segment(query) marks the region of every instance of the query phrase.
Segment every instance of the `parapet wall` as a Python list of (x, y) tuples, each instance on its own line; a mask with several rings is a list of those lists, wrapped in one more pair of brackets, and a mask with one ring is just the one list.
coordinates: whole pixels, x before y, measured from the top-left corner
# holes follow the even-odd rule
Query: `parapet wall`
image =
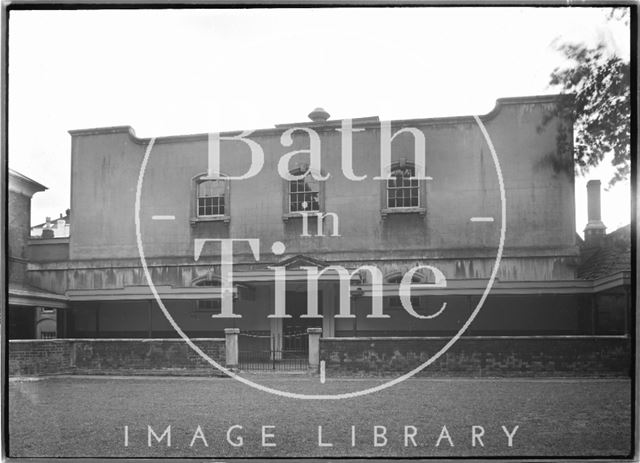
[[(498, 377), (629, 377), (631, 373), (631, 340), (624, 336), (496, 336), (492, 337), (464, 337), (418, 374), (424, 376)], [(167, 375), (220, 375), (219, 371), (207, 363), (181, 339), (56, 339), (52, 340), (9, 340), (9, 376), (33, 376), (63, 374), (142, 375), (158, 374)], [(446, 345), (450, 338), (442, 337), (387, 337), (347, 338), (319, 338), (319, 356), (316, 348), (314, 359), (309, 358), (310, 372), (318, 372), (318, 363), (323, 361), (327, 377), (374, 376), (396, 376), (410, 371), (427, 361)], [(224, 365), (228, 359), (225, 339), (201, 339), (193, 339), (195, 344), (217, 362)], [(235, 348), (231, 342), (230, 353)]]
[[(527, 377), (552, 376), (629, 377), (631, 368), (630, 351), (631, 344), (629, 338), (622, 336), (534, 336), (506, 337), (462, 337), (443, 354), (418, 374), (422, 376), (522, 376)], [(443, 337), (423, 338), (324, 338), (320, 340), (320, 360), (325, 362), (326, 376), (376, 376), (397, 375), (408, 372), (427, 361), (446, 345), (450, 338)]]
[(69, 374), (73, 372), (74, 359), (73, 361), (74, 343), (72, 340), (9, 340), (9, 359), (8, 366), (9, 376), (34, 376), (58, 374)]
[[(53, 340), (9, 340), (9, 376), (33, 376), (59, 374), (115, 374), (136, 375), (155, 374), (198, 375), (219, 374), (218, 370), (209, 364), (196, 353), (182, 339), (57, 339)], [(223, 364), (225, 360), (225, 339), (192, 339), (195, 344), (213, 359)]]

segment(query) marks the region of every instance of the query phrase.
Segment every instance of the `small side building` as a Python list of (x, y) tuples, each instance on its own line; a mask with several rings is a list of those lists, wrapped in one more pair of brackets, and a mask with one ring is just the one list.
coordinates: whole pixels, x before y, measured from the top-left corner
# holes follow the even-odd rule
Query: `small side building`
[(70, 231), (70, 209), (67, 209), (64, 216), (61, 212), (58, 219), (52, 220), (51, 217), (46, 217), (45, 222), (39, 224), (31, 227), (31, 232), (30, 234), (31, 238), (41, 238), (45, 239), (56, 238), (65, 238), (69, 237)]
[(47, 190), (45, 186), (16, 171), (9, 169), (8, 196), (8, 252), (7, 267), (9, 283), (8, 294), (7, 329), (8, 337), (12, 339), (31, 339), (56, 338), (58, 331), (57, 309), (67, 308), (66, 296), (39, 288), (29, 283), (27, 276), (27, 267), (30, 256), (28, 243), (30, 231), (31, 200), (34, 194)]
[(587, 183), (588, 197), (588, 222), (584, 231), (584, 240), (580, 244), (580, 264), (577, 270), (577, 278), (592, 282), (593, 288), (593, 295), (590, 300), (591, 306), (591, 334), (629, 334), (631, 329), (630, 323), (632, 302), (631, 285), (631, 228), (629, 224), (607, 234), (606, 227), (601, 219), (600, 191), (601, 185), (600, 180), (592, 180)]

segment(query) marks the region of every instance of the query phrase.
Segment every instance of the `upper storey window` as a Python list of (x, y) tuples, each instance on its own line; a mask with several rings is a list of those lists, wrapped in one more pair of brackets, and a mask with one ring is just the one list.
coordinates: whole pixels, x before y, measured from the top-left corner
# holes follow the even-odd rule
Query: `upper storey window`
[(399, 162), (392, 165), (390, 169), (390, 178), (381, 183), (381, 198), (382, 218), (385, 219), (389, 214), (412, 213), (417, 213), (424, 216), (426, 213), (426, 202), (427, 188), (426, 181), (431, 178), (415, 179), (416, 171), (415, 165), (407, 162), (404, 159)]
[(225, 215), (226, 185), (226, 180), (202, 180), (198, 182), (197, 189), (197, 213), (198, 217), (204, 217), (221, 216)]
[(229, 219), (229, 181), (225, 178), (208, 178), (205, 174), (201, 174), (193, 178), (192, 188), (192, 193), (194, 197), (191, 215), (191, 220), (192, 224), (205, 221), (223, 221), (227, 222)]
[[(311, 211), (320, 211), (320, 184), (311, 174), (307, 174), (304, 178), (288, 182), (289, 213)], [(299, 175), (304, 172), (299, 171), (293, 171), (292, 174)]]
[(390, 209), (403, 208), (416, 208), (421, 206), (420, 201), (420, 187), (419, 180), (411, 177), (415, 177), (415, 169), (412, 165), (408, 165), (402, 166), (394, 166), (391, 170), (391, 179), (387, 180), (387, 202), (386, 207)]

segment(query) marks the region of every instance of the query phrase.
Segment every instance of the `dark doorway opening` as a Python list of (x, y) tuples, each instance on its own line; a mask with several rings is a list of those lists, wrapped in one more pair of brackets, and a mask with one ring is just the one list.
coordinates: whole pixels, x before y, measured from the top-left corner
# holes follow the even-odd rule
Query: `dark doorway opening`
[[(307, 328), (322, 327), (322, 318), (301, 318), (301, 315), (306, 315), (307, 311), (307, 292), (300, 292), (288, 291), (286, 294), (286, 313), (292, 318), (283, 318), (283, 351), (286, 352), (300, 352), (306, 356), (308, 353), (308, 345)], [(318, 312), (322, 316), (322, 293), (318, 290)]]
[(26, 306), (10, 306), (8, 312), (8, 319), (7, 334), (9, 339), (35, 339), (35, 323), (36, 319), (35, 314), (35, 308)]

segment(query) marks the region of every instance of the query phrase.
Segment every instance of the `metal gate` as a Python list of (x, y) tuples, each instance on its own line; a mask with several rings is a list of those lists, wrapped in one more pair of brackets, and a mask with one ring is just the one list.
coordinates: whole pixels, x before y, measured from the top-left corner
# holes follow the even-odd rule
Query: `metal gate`
[(273, 347), (270, 332), (240, 332), (238, 337), (239, 351), (239, 369), (247, 371), (306, 371), (308, 367), (308, 334), (305, 332), (289, 333), (282, 336), (282, 346), (279, 350)]

